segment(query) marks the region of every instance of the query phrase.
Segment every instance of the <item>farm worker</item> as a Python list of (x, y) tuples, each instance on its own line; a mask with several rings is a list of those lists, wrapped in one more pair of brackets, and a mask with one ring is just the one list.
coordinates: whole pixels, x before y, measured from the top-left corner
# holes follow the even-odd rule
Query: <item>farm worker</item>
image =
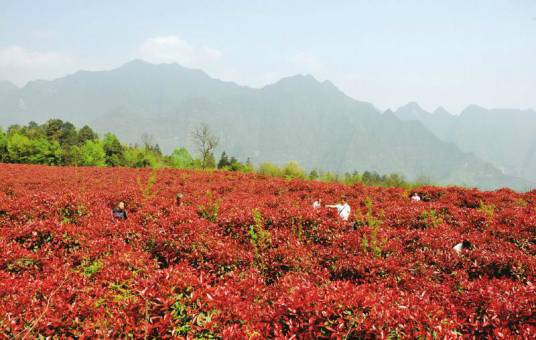
[(415, 192), (411, 197), (411, 200), (415, 202), (421, 201), (421, 197)]
[(323, 200), (319, 199), (317, 200), (312, 204), (314, 205), (312, 205), (315, 210), (320, 209), (322, 205), (321, 206), (322, 201)]
[(112, 213), (113, 217), (120, 219), (127, 219), (127, 213), (125, 209), (125, 203), (122, 201), (118, 203), (118, 205), (114, 208), (112, 209)]
[(347, 221), (350, 215), (351, 211), (351, 209), (344, 196), (343, 195), (341, 203), (333, 205), (326, 205), (326, 207), (331, 208), (336, 208), (338, 212), (338, 213), (342, 220)]
[(177, 193), (175, 197), (176, 203), (177, 206), (181, 206), (182, 202), (183, 194), (181, 193)]
[(463, 249), (470, 249), (472, 245), (471, 244), (469, 241), (465, 240), (463, 240), (463, 241), (455, 245), (453, 248), (458, 255), (459, 255), (462, 253)]

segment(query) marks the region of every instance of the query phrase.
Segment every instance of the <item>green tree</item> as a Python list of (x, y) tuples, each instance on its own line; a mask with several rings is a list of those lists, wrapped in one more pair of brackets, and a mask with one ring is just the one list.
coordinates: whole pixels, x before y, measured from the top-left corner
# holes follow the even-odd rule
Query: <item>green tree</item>
[(17, 132), (15, 132), (8, 135), (7, 144), (8, 161), (14, 163), (29, 163), (32, 152), (32, 144), (31, 140), (27, 137)]
[(143, 163), (148, 165), (145, 167), (158, 168), (162, 166), (161, 158), (158, 152), (150, 151), (145, 150), (143, 153)]
[(61, 164), (68, 165), (75, 165), (78, 161), (76, 160), (79, 149), (74, 147), (78, 145), (79, 142), (78, 137), (78, 133), (76, 127), (72, 123), (68, 122), (63, 122), (60, 133), (59, 140), (52, 140), (52, 142), (58, 142), (62, 149), (63, 153), (62, 162)]
[(282, 169), (282, 174), (285, 178), (289, 179), (296, 178), (305, 178), (305, 172), (299, 165), (296, 161), (289, 161)]
[(215, 161), (214, 157), (213, 152), (219, 143), (219, 139), (212, 132), (207, 124), (203, 123), (197, 128), (193, 131), (192, 136), (196, 149), (199, 153), (201, 157), (201, 164), (202, 168), (206, 168), (215, 167)]
[(387, 186), (396, 187), (402, 187), (406, 186), (407, 183), (406, 182), (404, 176), (403, 176), (399, 174), (393, 173), (389, 175), (388, 175), (386, 179), (386, 184)]
[(81, 149), (81, 165), (90, 166), (106, 166), (106, 154), (103, 147), (102, 142), (89, 140), (84, 143)]
[(64, 124), (62, 120), (58, 119), (51, 119), (44, 123), (43, 128), (47, 139), (52, 140), (60, 141), (63, 131), (62, 132), (63, 126)]
[(22, 128), (22, 133), (31, 139), (45, 138), (45, 134), (43, 128), (33, 121), (30, 121), (26, 127)]
[(193, 165), (194, 161), (192, 157), (186, 148), (182, 147), (181, 148), (177, 148), (173, 150), (172, 154), (171, 154), (169, 162), (171, 167), (182, 169), (192, 168), (194, 164)]
[(220, 159), (217, 165), (218, 169), (222, 169), (226, 167), (229, 167), (232, 163), (229, 159), (225, 151), (223, 152), (222, 153)]
[(6, 162), (8, 158), (8, 152), (7, 147), (8, 143), (7, 136), (1, 127), (0, 128), (0, 162)]
[(30, 121), (27, 126), (29, 130), (30, 129), (36, 129), (40, 128), (38, 124), (34, 121)]
[(216, 161), (213, 153), (210, 153), (203, 163), (202, 164), (202, 168), (207, 169), (212, 169), (216, 168)]
[(22, 134), (22, 128), (21, 126), (17, 124), (12, 124), (14, 125), (9, 126), (7, 131), (7, 135), (10, 136), (17, 133)]
[(337, 181), (338, 177), (337, 175), (332, 173), (333, 172), (325, 171), (327, 172), (323, 172), (320, 176), (320, 179), (325, 182), (332, 182)]
[(264, 162), (259, 165), (259, 167), (258, 172), (263, 175), (270, 176), (281, 176), (282, 172), (280, 168), (272, 163), (268, 162)]
[(362, 176), (362, 180), (364, 184), (371, 185), (377, 184), (383, 181), (385, 179), (376, 172), (376, 171), (371, 172), (369, 171), (365, 171)]
[(356, 184), (357, 183), (361, 183), (362, 179), (361, 175), (356, 171), (355, 170), (352, 174), (348, 173), (345, 173), (344, 179), (344, 183), (350, 185)]
[(135, 147), (128, 147), (124, 149), (124, 155), (125, 165), (129, 167), (141, 168), (142, 167), (150, 167), (155, 168), (160, 166), (160, 160), (158, 156), (154, 152), (134, 146)]
[(103, 140), (103, 149), (105, 153), (106, 157), (106, 165), (113, 166), (120, 166), (124, 164), (124, 154), (123, 156), (124, 149), (117, 137), (111, 133), (107, 133)]
[(30, 147), (30, 153), (28, 156), (28, 162), (34, 164), (59, 165), (62, 161), (62, 150), (58, 141), (50, 141), (45, 138), (38, 138), (40, 139), (31, 140)]
[(318, 174), (317, 170), (314, 169), (309, 173), (308, 178), (311, 180), (317, 180), (319, 178), (319, 174)]
[(82, 159), (82, 147), (77, 145), (74, 145), (65, 150), (63, 150), (63, 163), (66, 164), (76, 166), (82, 165), (83, 160)]
[(62, 145), (62, 147), (68, 147), (73, 146), (78, 144), (78, 133), (76, 128), (72, 123), (68, 122), (64, 122), (61, 128), (61, 134), (59, 140), (60, 145)]
[(232, 171), (251, 172), (253, 169), (248, 163), (244, 164), (240, 163), (235, 157), (231, 157), (230, 161), (229, 159), (230, 166), (229, 164), (229, 169)]
[(79, 145), (83, 145), (86, 141), (90, 140), (93, 141), (97, 139), (98, 139), (98, 135), (87, 125), (86, 125), (80, 129), (78, 133), (78, 141)]
[(160, 148), (155, 139), (152, 135), (148, 134), (143, 134), (141, 138), (143, 146), (144, 146), (145, 150), (154, 153), (156, 156), (161, 157), (162, 153)]

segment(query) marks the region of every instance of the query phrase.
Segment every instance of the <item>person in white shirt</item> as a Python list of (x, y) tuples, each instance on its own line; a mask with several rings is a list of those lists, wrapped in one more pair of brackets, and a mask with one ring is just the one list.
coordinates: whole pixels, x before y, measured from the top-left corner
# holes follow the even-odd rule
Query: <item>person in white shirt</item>
[(411, 200), (415, 202), (421, 201), (421, 197), (415, 192), (411, 197)]
[(341, 203), (333, 205), (326, 205), (326, 207), (331, 208), (336, 208), (340, 217), (343, 221), (347, 221), (350, 216), (351, 210), (351, 209), (345, 198), (343, 197)]
[(470, 249), (472, 246), (470, 242), (466, 240), (463, 240), (463, 241), (457, 244), (453, 247), (454, 251), (459, 255), (461, 254), (464, 249)]
[(176, 204), (177, 206), (181, 206), (182, 205), (182, 201), (183, 195), (182, 193), (177, 193), (175, 197)]
[(316, 210), (321, 208), (322, 204), (322, 200), (320, 199), (319, 199), (315, 201), (312, 206), (314, 207), (312, 208)]

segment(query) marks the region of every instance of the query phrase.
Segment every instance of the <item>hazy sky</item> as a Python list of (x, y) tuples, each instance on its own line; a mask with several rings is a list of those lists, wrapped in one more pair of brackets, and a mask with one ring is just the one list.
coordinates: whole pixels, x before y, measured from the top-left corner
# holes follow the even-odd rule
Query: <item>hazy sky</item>
[(351, 1), (199, 1), (51, 1), (0, 0), (0, 80), (9, 80), (20, 86), (33, 79), (53, 79), (81, 69), (97, 70), (114, 68), (134, 58), (140, 58), (152, 62), (176, 62), (188, 67), (200, 68), (215, 77), (257, 87), (297, 73), (309, 73), (321, 80), (328, 79), (349, 95), (357, 99), (371, 102), (380, 109), (395, 108), (414, 100), (431, 111), (441, 105), (456, 114), (470, 103), (491, 107), (536, 108), (536, 0), (509, 0)]

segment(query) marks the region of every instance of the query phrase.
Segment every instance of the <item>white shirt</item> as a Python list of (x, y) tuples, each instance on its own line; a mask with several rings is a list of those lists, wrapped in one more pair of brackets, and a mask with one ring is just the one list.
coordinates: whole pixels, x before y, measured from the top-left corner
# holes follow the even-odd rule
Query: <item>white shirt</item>
[(338, 213), (342, 220), (347, 221), (350, 215), (351, 211), (351, 209), (347, 202), (343, 204), (339, 204), (335, 205), (335, 208), (337, 208)]
[(315, 201), (313, 204), (313, 208), (316, 209), (320, 209), (321, 207), (321, 203), (319, 201)]
[(416, 194), (412, 196), (411, 199), (413, 201), (420, 201), (421, 199), (419, 195)]
[(463, 249), (463, 243), (461, 242), (457, 244), (452, 248), (456, 251), (456, 252), (458, 255), (461, 254), (461, 253)]

